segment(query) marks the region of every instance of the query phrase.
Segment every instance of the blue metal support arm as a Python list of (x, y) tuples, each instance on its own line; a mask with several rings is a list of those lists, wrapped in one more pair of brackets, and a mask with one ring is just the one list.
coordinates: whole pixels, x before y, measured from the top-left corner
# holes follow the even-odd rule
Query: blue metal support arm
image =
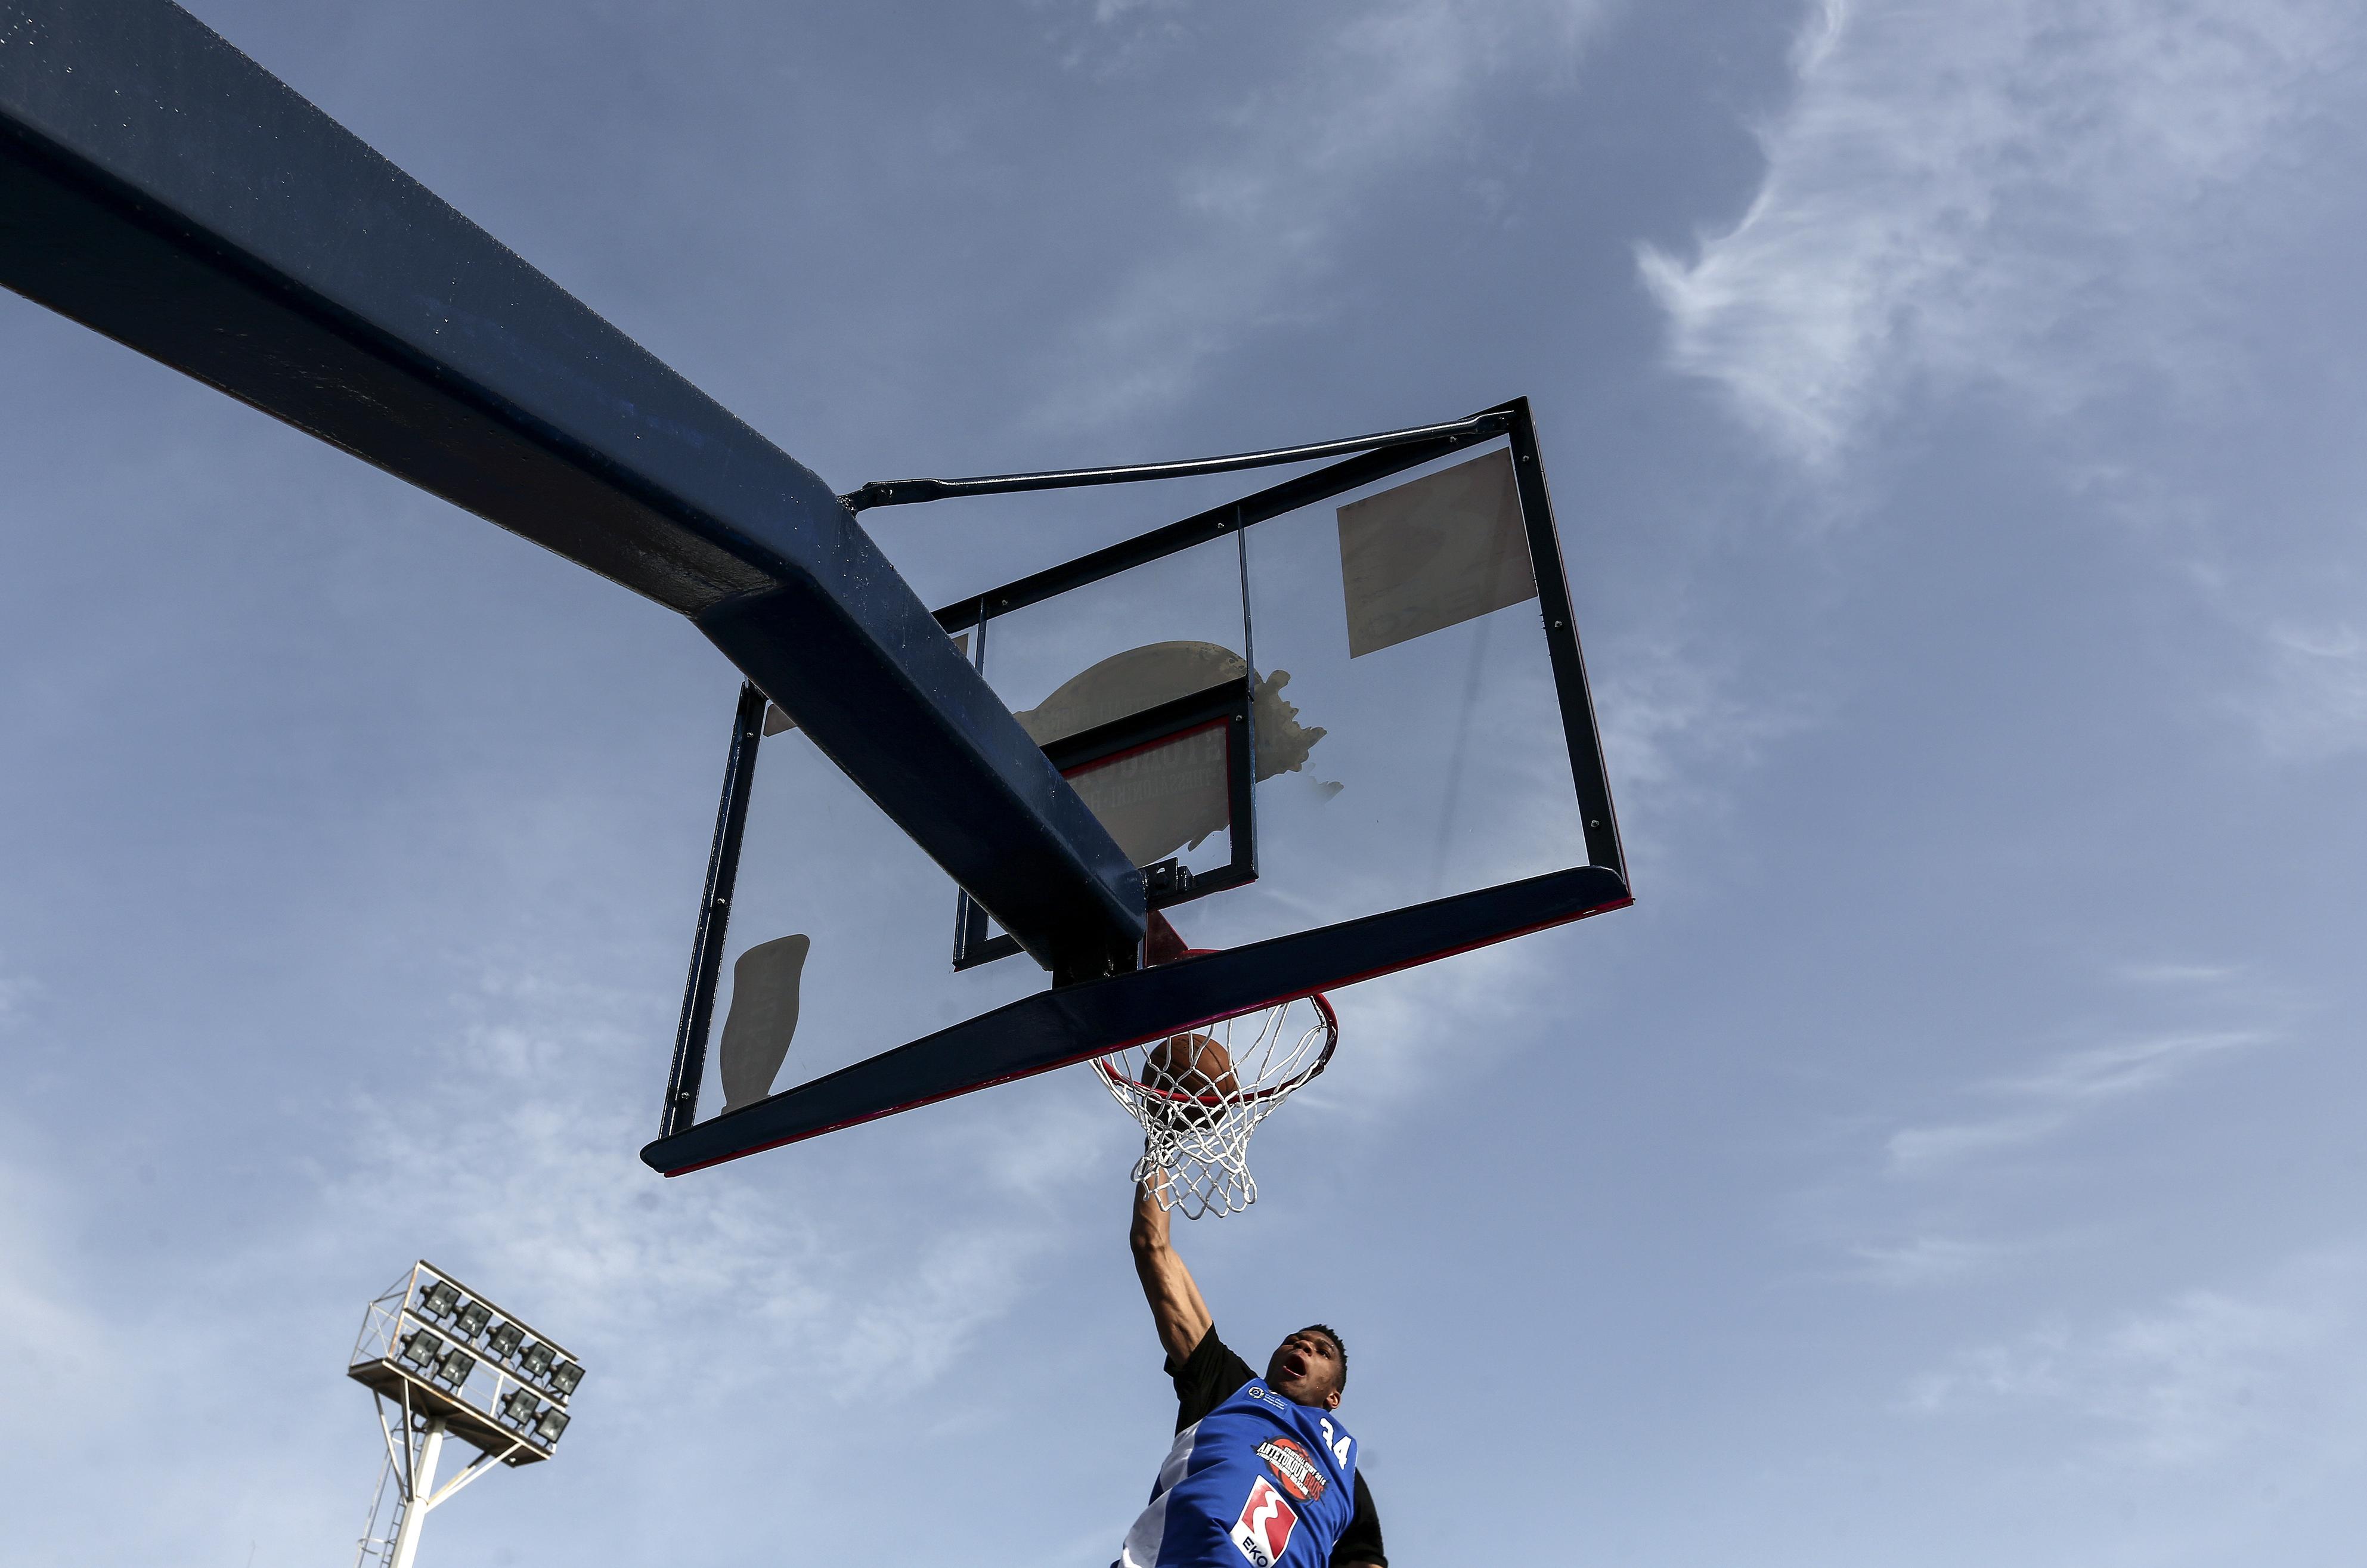
[(1070, 980), (1129, 966), (1146, 919), (1140, 876), (824, 482), (191, 17), (164, 0), (0, 0), (0, 283), (687, 616), (888, 814), (1040, 961)]

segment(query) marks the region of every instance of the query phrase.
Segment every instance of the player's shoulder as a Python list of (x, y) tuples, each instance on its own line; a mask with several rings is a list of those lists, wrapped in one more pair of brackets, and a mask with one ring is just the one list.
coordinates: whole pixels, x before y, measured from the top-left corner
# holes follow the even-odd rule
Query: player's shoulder
[(1171, 1356), (1165, 1362), (1179, 1399), (1178, 1430), (1195, 1423), (1256, 1379), (1256, 1374), (1239, 1355), (1224, 1344), (1213, 1324), (1192, 1351), (1180, 1364)]
[(1239, 1354), (1222, 1340), (1213, 1323), (1188, 1355), (1180, 1363), (1171, 1354), (1165, 1361), (1166, 1371), (1180, 1382), (1188, 1378), (1196, 1381), (1222, 1381), (1229, 1383), (1228, 1393), (1254, 1379), (1257, 1374)]

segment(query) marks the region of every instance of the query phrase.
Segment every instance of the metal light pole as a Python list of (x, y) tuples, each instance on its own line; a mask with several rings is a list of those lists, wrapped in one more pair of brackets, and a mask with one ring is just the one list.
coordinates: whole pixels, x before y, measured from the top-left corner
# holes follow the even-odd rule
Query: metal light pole
[[(499, 1462), (514, 1468), (549, 1459), (572, 1418), (569, 1404), (584, 1373), (579, 1361), (551, 1340), (423, 1260), (369, 1304), (347, 1374), (373, 1391), (387, 1454), (357, 1552), (356, 1568), (413, 1568), (426, 1515)], [(446, 1436), (455, 1436), (479, 1450), (467, 1465), (438, 1487), (436, 1475)]]
[[(407, 1490), (407, 1505), (402, 1509), (391, 1556), (391, 1568), (413, 1568), (422, 1529), (428, 1511), (437, 1499), (433, 1490), (441, 1448), (448, 1426), (442, 1416), (430, 1416), (418, 1456), (416, 1474)], [(423, 1494), (429, 1499), (425, 1506), (408, 1506)]]

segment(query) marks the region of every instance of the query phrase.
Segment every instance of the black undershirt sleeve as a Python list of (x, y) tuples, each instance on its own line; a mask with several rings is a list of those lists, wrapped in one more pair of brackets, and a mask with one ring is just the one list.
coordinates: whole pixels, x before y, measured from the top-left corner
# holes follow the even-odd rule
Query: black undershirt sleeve
[(1387, 1568), (1381, 1530), (1368, 1488), (1361, 1470), (1353, 1477), (1354, 1493), (1353, 1518), (1335, 1544), (1330, 1560), (1332, 1568), (1358, 1568), (1366, 1563)]
[[(1257, 1375), (1240, 1356), (1221, 1342), (1213, 1325), (1180, 1365), (1171, 1355), (1164, 1365), (1173, 1381), (1179, 1401), (1177, 1432), (1195, 1424)], [(1366, 1482), (1360, 1471), (1354, 1477), (1353, 1514), (1331, 1553), (1331, 1568), (1387, 1568), (1381, 1530)]]
[(1222, 1343), (1212, 1325), (1182, 1364), (1169, 1356), (1164, 1367), (1172, 1379), (1180, 1403), (1175, 1430), (1179, 1432), (1202, 1419), (1218, 1404), (1253, 1379), (1256, 1374), (1235, 1352)]

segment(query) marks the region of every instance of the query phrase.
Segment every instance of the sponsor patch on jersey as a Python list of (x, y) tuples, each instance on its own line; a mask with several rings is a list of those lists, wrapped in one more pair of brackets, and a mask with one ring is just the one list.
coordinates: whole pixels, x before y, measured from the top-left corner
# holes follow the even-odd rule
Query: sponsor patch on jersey
[(1321, 1497), (1329, 1480), (1320, 1467), (1301, 1445), (1287, 1438), (1273, 1438), (1260, 1443), (1255, 1451), (1293, 1498), (1309, 1501)]
[(1256, 1477), (1237, 1524), (1230, 1532), (1231, 1540), (1253, 1568), (1271, 1568), (1281, 1557), (1298, 1521), (1283, 1495), (1263, 1477)]

